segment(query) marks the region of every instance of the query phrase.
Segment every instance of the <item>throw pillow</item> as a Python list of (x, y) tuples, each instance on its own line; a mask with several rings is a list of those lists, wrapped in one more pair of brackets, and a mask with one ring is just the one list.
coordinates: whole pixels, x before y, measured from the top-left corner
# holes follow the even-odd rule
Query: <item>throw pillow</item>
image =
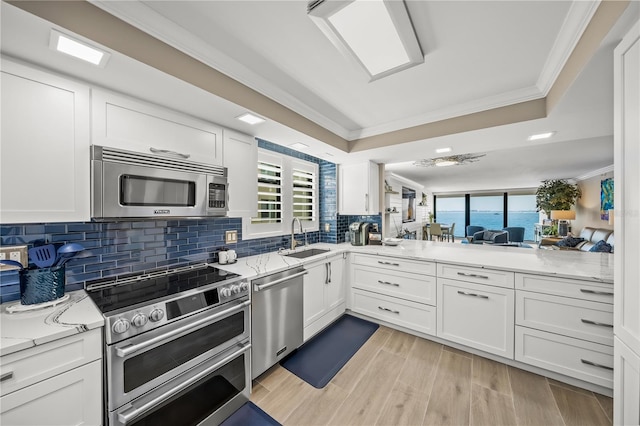
[(571, 247), (571, 248), (575, 247), (585, 239), (571, 236), (567, 236), (561, 240), (556, 243), (557, 246), (562, 247)]
[(612, 246), (604, 241), (605, 240), (599, 240), (594, 246), (590, 248), (589, 252), (603, 252), (610, 253), (612, 249)]

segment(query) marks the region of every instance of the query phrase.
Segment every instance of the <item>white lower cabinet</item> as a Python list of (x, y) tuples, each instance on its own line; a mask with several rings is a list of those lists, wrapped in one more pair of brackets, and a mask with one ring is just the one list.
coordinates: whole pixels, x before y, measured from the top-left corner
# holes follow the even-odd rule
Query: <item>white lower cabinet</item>
[(4, 396), (0, 397), (2, 411), (0, 417), (2, 426), (25, 425), (98, 425), (102, 423), (102, 360), (97, 360)]
[(417, 303), (372, 292), (355, 289), (352, 292), (353, 305), (351, 310), (362, 314), (426, 334), (435, 335), (436, 313), (436, 307)]
[(636, 425), (640, 424), (640, 411), (638, 408), (640, 401), (640, 357), (636, 354), (617, 337), (615, 338), (614, 365), (614, 424), (619, 425)]
[(304, 342), (310, 338), (344, 313), (345, 309), (345, 286), (344, 273), (345, 255), (340, 255), (305, 267), (307, 273), (304, 277), (304, 295), (303, 300)]
[(0, 403), (0, 422), (3, 426), (16, 425), (98, 425), (102, 423), (102, 370), (102, 338), (101, 329), (95, 329), (0, 357), (1, 394)]
[(438, 306), (437, 336), (458, 343), (506, 358), (513, 359), (514, 337), (514, 290), (500, 287), (478, 284), (442, 278), (437, 278)]
[(516, 326), (515, 359), (519, 361), (565, 375), (609, 388), (613, 388), (613, 347), (529, 328)]

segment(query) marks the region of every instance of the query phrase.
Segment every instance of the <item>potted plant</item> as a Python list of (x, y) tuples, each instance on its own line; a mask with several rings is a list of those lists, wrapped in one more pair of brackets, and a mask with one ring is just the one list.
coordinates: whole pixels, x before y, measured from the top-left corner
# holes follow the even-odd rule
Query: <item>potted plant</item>
[(536, 205), (538, 209), (542, 211), (549, 217), (552, 210), (570, 210), (571, 208), (581, 196), (581, 189), (575, 184), (571, 184), (563, 179), (556, 179), (552, 180), (544, 180), (536, 191)]
[(430, 223), (433, 223), (434, 217), (434, 216), (433, 212), (429, 212), (428, 217)]

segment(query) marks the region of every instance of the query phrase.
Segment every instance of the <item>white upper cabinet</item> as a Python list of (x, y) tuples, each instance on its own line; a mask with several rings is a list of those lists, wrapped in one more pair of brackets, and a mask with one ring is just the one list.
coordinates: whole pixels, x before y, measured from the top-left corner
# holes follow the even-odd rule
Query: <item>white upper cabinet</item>
[(222, 165), (222, 129), (214, 124), (156, 105), (103, 90), (96, 89), (92, 91), (91, 111), (92, 123), (91, 128), (92, 144), (157, 155), (171, 158), (175, 158), (216, 165)]
[(3, 223), (87, 221), (89, 217), (89, 149), (90, 143), (89, 120), (89, 87), (6, 59), (2, 58), (1, 94), (0, 205), (0, 215)]
[(375, 215), (380, 213), (379, 192), (379, 172), (378, 165), (372, 162), (345, 165), (339, 165), (339, 213), (343, 215)]
[(228, 170), (229, 206), (228, 217), (246, 217), (248, 218), (257, 216), (257, 142), (254, 137), (233, 131), (224, 129), (223, 164)]

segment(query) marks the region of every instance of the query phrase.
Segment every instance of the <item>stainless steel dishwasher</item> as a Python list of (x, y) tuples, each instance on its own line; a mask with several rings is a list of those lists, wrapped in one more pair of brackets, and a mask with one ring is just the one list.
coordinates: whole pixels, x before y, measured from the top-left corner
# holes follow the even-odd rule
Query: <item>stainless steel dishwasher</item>
[(303, 341), (303, 275), (308, 273), (302, 266), (257, 279), (252, 281), (252, 373), (253, 380), (292, 351), (299, 347)]

